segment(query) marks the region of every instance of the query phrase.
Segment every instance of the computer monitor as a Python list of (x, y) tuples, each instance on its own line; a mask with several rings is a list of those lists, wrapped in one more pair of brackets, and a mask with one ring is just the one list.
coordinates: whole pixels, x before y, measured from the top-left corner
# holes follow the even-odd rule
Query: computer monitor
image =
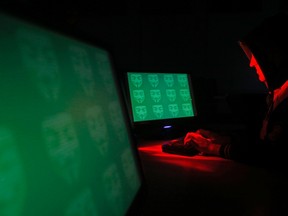
[(147, 72), (143, 71), (132, 71), (126, 73), (126, 91), (127, 103), (130, 115), (130, 119), (136, 136), (167, 138), (180, 135), (191, 129), (191, 127), (196, 120), (197, 114), (190, 73), (186, 72), (157, 72), (151, 71)]
[(133, 139), (126, 109), (123, 105), (123, 98), (116, 77), (111, 56), (107, 49), (42, 27), (10, 14), (0, 12), (0, 102), (0, 216), (72, 216), (76, 215), (87, 216), (116, 216), (133, 215), (134, 205), (144, 185), (143, 177)]

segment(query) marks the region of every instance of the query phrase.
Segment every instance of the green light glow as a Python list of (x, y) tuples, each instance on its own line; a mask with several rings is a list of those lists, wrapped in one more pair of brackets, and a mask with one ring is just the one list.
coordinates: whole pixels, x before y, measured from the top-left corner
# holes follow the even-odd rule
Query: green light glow
[(0, 216), (7, 216), (81, 216), (120, 216), (124, 215), (140, 187), (141, 181), (136, 164), (136, 160), (131, 149), (131, 141), (123, 114), (110, 60), (109, 54), (106, 50), (42, 28), (8, 16), (0, 14), (0, 97), (1, 101), (0, 112), (1, 123), (0, 132)]

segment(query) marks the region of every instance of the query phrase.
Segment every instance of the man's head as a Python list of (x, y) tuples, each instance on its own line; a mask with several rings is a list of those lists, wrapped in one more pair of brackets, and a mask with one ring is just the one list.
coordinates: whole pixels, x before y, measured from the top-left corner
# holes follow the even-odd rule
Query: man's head
[(288, 78), (288, 39), (288, 34), (286, 30), (286, 26), (288, 26), (288, 17), (286, 13), (281, 13), (267, 18), (244, 37), (239, 41), (241, 47), (250, 61), (250, 66), (255, 68), (258, 74), (260, 81), (265, 83), (270, 92), (282, 86)]

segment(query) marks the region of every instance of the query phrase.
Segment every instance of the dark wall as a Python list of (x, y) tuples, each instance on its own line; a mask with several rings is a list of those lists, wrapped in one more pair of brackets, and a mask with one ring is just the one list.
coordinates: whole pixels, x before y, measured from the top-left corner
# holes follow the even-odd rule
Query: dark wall
[(29, 0), (23, 1), (11, 0), (9, 6), (2, 7), (55, 29), (105, 46), (112, 52), (116, 71), (121, 75), (129, 70), (166, 71), (189, 71), (197, 82), (195, 91), (200, 101), (223, 97), (233, 94), (261, 93), (267, 91), (257, 79), (255, 71), (249, 68), (248, 60), (238, 45), (236, 41), (265, 17), (275, 13), (285, 8), (285, 2), (281, 0), (259, 0), (251, 2), (247, 0), (238, 1), (214, 1), (210, 0), (204, 1), (198, 0), (175, 3), (157, 4), (151, 1), (126, 1), (122, 4), (106, 1), (92, 5), (84, 2), (72, 3), (61, 8), (47, 1), (39, 3)]

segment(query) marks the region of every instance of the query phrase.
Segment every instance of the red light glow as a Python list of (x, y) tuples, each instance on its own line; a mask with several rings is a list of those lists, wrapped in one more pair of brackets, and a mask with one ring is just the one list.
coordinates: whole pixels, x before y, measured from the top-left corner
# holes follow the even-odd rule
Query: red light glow
[[(173, 154), (162, 152), (162, 143), (163, 142), (159, 141), (158, 142), (154, 142), (149, 144), (150, 145), (139, 146), (138, 149), (142, 157), (145, 157), (145, 159), (154, 160), (160, 162), (164, 164), (174, 165), (175, 166), (180, 167), (186, 170), (195, 170), (208, 173), (218, 171), (216, 170), (221, 170), (222, 165), (218, 167), (218, 166), (222, 161), (225, 162), (226, 160), (218, 157), (206, 156), (199, 155), (191, 156), (185, 156)], [(219, 161), (216, 163), (212, 163), (216, 160)]]

